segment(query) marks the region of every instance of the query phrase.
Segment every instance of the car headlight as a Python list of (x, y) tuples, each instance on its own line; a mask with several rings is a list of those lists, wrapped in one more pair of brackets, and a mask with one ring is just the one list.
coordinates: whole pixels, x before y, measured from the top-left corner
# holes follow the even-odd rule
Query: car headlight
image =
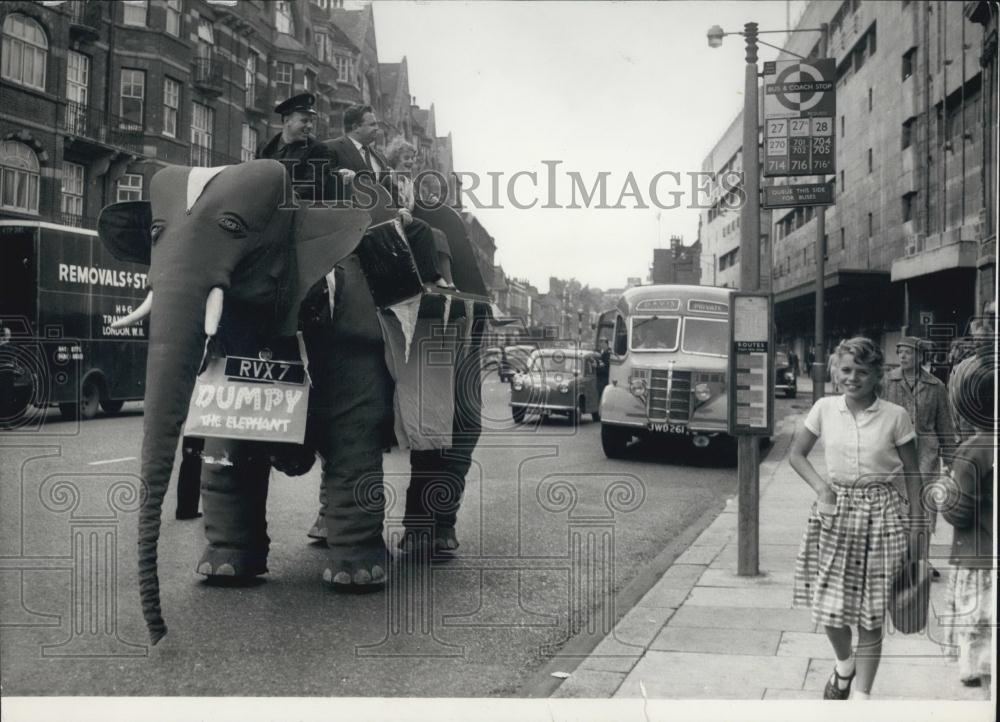
[(785, 372), (784, 377), (787, 382), (791, 382), (793, 379), (793, 374), (789, 372)]
[(699, 383), (695, 385), (694, 390), (695, 397), (700, 401), (704, 402), (710, 399), (712, 395), (709, 385), (705, 383)]
[(647, 388), (645, 379), (640, 377), (632, 377), (630, 380), (630, 391), (633, 395), (641, 398), (645, 397)]
[(559, 392), (565, 394), (569, 392), (569, 385), (566, 383), (561, 383), (558, 387)]
[(519, 391), (523, 389), (523, 384), (522, 380), (519, 376), (515, 376), (512, 382), (512, 389)]

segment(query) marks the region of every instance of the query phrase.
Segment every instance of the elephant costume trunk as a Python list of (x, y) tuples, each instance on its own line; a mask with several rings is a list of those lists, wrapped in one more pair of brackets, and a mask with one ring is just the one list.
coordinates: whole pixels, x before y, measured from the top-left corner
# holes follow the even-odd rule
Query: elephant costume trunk
[(176, 450), (205, 347), (204, 323), (207, 292), (183, 289), (163, 289), (157, 286), (155, 303), (152, 310), (147, 367), (141, 471), (146, 492), (139, 515), (138, 544), (140, 593), (143, 612), (152, 643), (156, 644), (167, 632), (161, 611), (157, 565), (157, 552), (162, 506), (172, 472)]

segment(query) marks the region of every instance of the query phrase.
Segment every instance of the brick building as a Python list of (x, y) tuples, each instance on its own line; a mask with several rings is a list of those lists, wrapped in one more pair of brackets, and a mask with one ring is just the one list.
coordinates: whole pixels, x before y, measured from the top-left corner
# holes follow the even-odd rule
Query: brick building
[(651, 279), (653, 284), (664, 284), (669, 283), (698, 285), (701, 280), (701, 245), (699, 240), (690, 246), (684, 246), (681, 238), (673, 235), (670, 240), (670, 247), (665, 249), (659, 248), (654, 250), (653, 263), (651, 269)]
[[(2, 65), (0, 117), (0, 216), (33, 218), (93, 228), (101, 208), (112, 202), (147, 198), (150, 177), (165, 164), (212, 166), (235, 163), (251, 158), (257, 146), (280, 130), (280, 120), (273, 112), (273, 105), (299, 91), (317, 94), (316, 136), (322, 139), (342, 134), (342, 110), (356, 102), (372, 104), (380, 118), (385, 116), (372, 8), (344, 9), (342, 0), (300, 0), (287, 2), (188, 0), (138, 0), (126, 2), (81, 1), (60, 3), (6, 2), (0, 5)], [(426, 150), (425, 166), (451, 174), (451, 138), (435, 139), (432, 112), (419, 113), (432, 136), (419, 142)], [(400, 103), (408, 119), (414, 110), (407, 92)]]
[[(808, 29), (828, 24), (828, 55), (837, 61), (837, 89), (835, 205), (826, 209), (825, 266), (827, 345), (846, 335), (863, 333), (881, 340), (890, 357), (901, 328), (922, 336), (941, 334), (944, 327), (962, 333), (994, 289), (996, 188), (983, 187), (997, 174), (996, 151), (988, 144), (996, 132), (995, 19), (991, 63), (987, 29), (975, 23), (978, 4), (925, 1), (880, 3), (851, 0), (844, 2), (809, 2), (797, 26)], [(813, 343), (816, 216), (817, 208), (774, 210), (770, 254), (776, 324), (780, 340), (796, 344), (800, 353)], [(791, 33), (786, 49), (803, 56), (818, 57), (820, 46), (818, 33)], [(722, 170), (715, 158), (739, 156), (738, 130), (730, 129), (709, 157), (710, 170)], [(723, 249), (719, 258), (719, 281), (739, 280), (738, 255)], [(738, 216), (733, 212), (713, 214), (702, 214), (703, 229), (715, 233)], [(738, 221), (732, 248), (738, 249)]]

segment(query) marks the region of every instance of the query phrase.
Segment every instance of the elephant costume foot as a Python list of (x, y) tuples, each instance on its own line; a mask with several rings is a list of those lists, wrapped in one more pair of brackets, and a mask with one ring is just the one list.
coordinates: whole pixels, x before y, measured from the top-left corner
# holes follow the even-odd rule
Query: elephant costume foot
[(413, 528), (407, 529), (400, 540), (398, 547), (403, 556), (413, 559), (429, 558), (430, 562), (444, 562), (454, 559), (460, 546), (454, 527), (435, 527), (432, 536), (429, 529), (423, 528), (419, 529)]
[(330, 547), (330, 559), (323, 572), (323, 580), (330, 585), (334, 591), (349, 593), (369, 593), (383, 590), (386, 582), (386, 570), (388, 566), (389, 554), (381, 538), (369, 545), (348, 547)]
[(326, 522), (324, 514), (320, 513), (312, 526), (307, 533), (307, 537), (313, 540), (325, 542), (327, 539), (327, 533)]
[(248, 580), (267, 573), (266, 554), (249, 552), (240, 550), (218, 548), (209, 545), (204, 552), (197, 566), (196, 572), (211, 579), (227, 578)]

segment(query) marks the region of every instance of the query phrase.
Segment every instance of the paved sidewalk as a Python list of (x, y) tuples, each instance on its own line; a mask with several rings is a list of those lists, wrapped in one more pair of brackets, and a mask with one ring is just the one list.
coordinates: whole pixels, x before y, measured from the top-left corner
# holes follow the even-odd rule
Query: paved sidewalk
[[(760, 541), (760, 577), (737, 577), (736, 500), (731, 498), (725, 509), (599, 645), (556, 690), (552, 697), (635, 698), (644, 696), (669, 699), (819, 700), (835, 659), (824, 632), (813, 623), (809, 609), (792, 609), (794, 563), (814, 494), (789, 466), (788, 443), (781, 443), (761, 466)], [(961, 685), (957, 667), (939, 641), (945, 637), (935, 615), (944, 615), (951, 527), (942, 521), (932, 543), (932, 558), (944, 577), (932, 587), (931, 625), (923, 635), (900, 636), (887, 625), (882, 663), (872, 691), (873, 699), (944, 700), (983, 700), (983, 691)], [(822, 450), (819, 444), (809, 457), (822, 472)], [(784, 434), (804, 417), (800, 414), (785, 420)], [(808, 405), (812, 389), (799, 387)]]

